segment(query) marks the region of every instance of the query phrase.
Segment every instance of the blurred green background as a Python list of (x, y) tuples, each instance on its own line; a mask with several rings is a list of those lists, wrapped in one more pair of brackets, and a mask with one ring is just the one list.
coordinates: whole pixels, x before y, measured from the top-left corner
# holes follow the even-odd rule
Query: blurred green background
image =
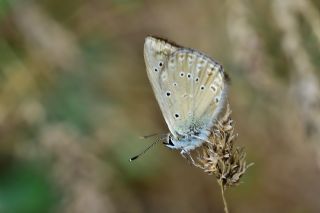
[(240, 213), (263, 212), (320, 212), (320, 169), (320, 1), (314, 0), (202, 0), (198, 1), (188, 0), (71, 0), (67, 1), (47, 0), (0, 0), (0, 213), (89, 212), (97, 213), (104, 212), (224, 212), (218, 184), (214, 178), (191, 166), (177, 153), (160, 145), (132, 164), (127, 160), (148, 145), (150, 141), (139, 140), (139, 136), (168, 131), (147, 78), (143, 56), (143, 43), (146, 36), (151, 34), (167, 38), (185, 46), (197, 49), (208, 54), (224, 65), (232, 80), (229, 98), (238, 134), (237, 145), (246, 147), (248, 162), (255, 162), (242, 179), (242, 184), (226, 191), (230, 211)]

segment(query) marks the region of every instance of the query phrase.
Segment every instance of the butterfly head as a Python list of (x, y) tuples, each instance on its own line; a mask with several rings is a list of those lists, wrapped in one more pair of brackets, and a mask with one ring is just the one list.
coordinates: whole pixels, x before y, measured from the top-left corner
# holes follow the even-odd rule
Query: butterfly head
[(185, 152), (188, 152), (202, 145), (208, 138), (209, 133), (210, 135), (210, 131), (206, 130), (201, 130), (200, 132), (196, 133), (191, 133), (184, 135), (180, 135), (176, 136), (170, 133), (168, 133), (164, 142), (162, 143), (165, 145), (169, 148), (172, 149), (177, 149), (181, 150)]
[[(181, 150), (185, 152), (188, 152), (202, 145), (206, 140), (205, 136), (206, 136), (207, 133), (200, 134), (199, 137), (192, 135), (181, 136), (176, 137), (170, 133), (168, 134), (167, 135), (166, 140), (163, 142), (168, 148)], [(204, 137), (203, 138), (203, 139), (200, 138)]]

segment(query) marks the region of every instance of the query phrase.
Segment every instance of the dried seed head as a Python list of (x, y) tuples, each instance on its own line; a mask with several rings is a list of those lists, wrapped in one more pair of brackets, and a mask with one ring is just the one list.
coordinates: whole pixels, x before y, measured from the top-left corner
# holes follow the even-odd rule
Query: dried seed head
[(252, 165), (252, 164), (247, 165), (245, 160), (246, 154), (243, 148), (233, 146), (236, 136), (238, 135), (234, 133), (233, 121), (231, 118), (231, 112), (229, 104), (226, 109), (225, 114), (221, 117), (217, 123), (212, 129), (212, 133), (209, 139), (209, 143), (205, 143), (200, 147), (196, 149), (196, 160), (194, 163), (194, 165), (202, 169), (208, 174), (215, 175), (219, 183), (224, 187), (233, 186), (238, 184), (242, 175), (243, 175), (248, 167)]

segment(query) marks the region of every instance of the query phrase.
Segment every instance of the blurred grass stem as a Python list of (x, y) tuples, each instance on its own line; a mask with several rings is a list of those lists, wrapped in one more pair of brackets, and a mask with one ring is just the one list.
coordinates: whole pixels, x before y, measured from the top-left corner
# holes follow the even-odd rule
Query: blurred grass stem
[(219, 180), (220, 190), (221, 188), (221, 193), (223, 201), (224, 207), (224, 211), (225, 213), (229, 213), (228, 207), (224, 192), (225, 190), (222, 182), (220, 181)]

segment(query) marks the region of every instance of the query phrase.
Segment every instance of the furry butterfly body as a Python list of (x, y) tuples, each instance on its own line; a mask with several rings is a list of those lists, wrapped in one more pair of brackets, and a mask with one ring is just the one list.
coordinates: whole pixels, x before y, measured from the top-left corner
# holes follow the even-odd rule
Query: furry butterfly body
[(201, 145), (207, 141), (214, 124), (225, 103), (227, 92), (227, 77), (221, 65), (209, 57), (204, 54), (192, 49), (179, 46), (162, 39), (149, 36), (145, 39), (144, 50), (144, 55), (148, 76), (152, 86), (155, 95), (167, 125), (170, 131), (166, 136), (165, 145), (170, 148), (181, 150), (182, 154), (188, 153)]

